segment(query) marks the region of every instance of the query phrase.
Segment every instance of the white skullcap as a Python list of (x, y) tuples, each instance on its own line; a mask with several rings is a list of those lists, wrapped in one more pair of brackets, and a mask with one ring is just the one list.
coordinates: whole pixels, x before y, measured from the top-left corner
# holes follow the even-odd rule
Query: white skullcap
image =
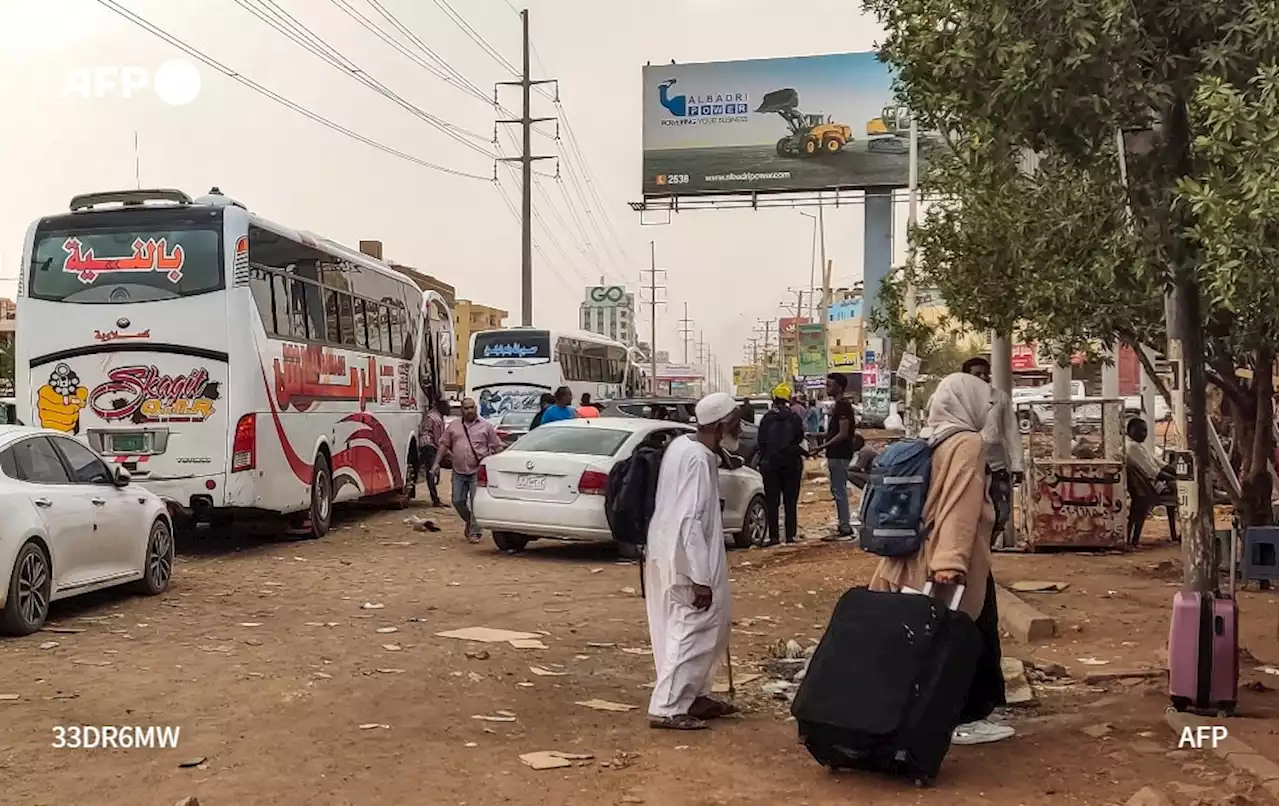
[(712, 425), (726, 418), (738, 408), (738, 403), (730, 394), (723, 392), (716, 392), (703, 397), (695, 406), (695, 416), (698, 425), (703, 426)]

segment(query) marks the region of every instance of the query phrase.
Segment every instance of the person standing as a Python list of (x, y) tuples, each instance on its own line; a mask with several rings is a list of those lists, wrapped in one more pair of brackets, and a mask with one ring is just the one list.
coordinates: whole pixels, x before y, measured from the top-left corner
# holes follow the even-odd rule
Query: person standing
[(781, 500), (784, 513), (785, 543), (794, 543), (798, 533), (798, 502), (803, 473), (803, 462), (806, 455), (804, 425), (789, 403), (790, 389), (782, 383), (772, 391), (773, 406), (760, 421), (757, 437), (759, 468), (764, 485), (768, 537), (767, 546), (779, 545), (779, 504)]
[(482, 535), (474, 517), (474, 502), (477, 486), (477, 474), (485, 457), (501, 452), (504, 446), (493, 424), (478, 416), (476, 401), (466, 397), (462, 402), (462, 416), (447, 425), (440, 441), (432, 470), (437, 474), (444, 457), (451, 459), (452, 503), (465, 525), (467, 540), (472, 543), (479, 542)]
[(730, 594), (718, 481), (720, 441), (740, 431), (739, 407), (729, 394), (721, 392), (703, 397), (695, 407), (696, 433), (673, 439), (665, 451), (658, 474), (654, 514), (648, 530), (645, 556), (646, 608), (657, 680), (647, 709), (651, 728), (697, 730), (707, 727), (705, 720), (735, 713), (734, 706), (710, 697), (714, 664), (727, 649), (731, 623)]
[(547, 409), (554, 404), (555, 400), (554, 396), (547, 392), (540, 394), (539, 409), (530, 424), (530, 431), (541, 425)]
[(979, 378), (988, 384), (992, 404), (982, 431), (986, 446), (986, 464), (989, 475), (988, 486), (995, 513), (995, 522), (990, 542), (993, 547), (999, 543), (1011, 515), (1013, 486), (1022, 482), (1023, 472), (1020, 437), (1011, 398), (1007, 394), (991, 385), (991, 365), (986, 358), (979, 356), (965, 360), (960, 371)]
[(852, 404), (847, 397), (847, 378), (838, 372), (827, 375), (826, 393), (833, 401), (826, 437), (824, 441), (814, 449), (813, 454), (825, 452), (831, 493), (835, 501), (837, 516), (837, 532), (825, 540), (852, 539), (853, 533), (850, 517), (848, 489), (849, 467), (856, 451), (855, 438), (856, 417)]
[(590, 393), (585, 392), (581, 395), (580, 404), (577, 411), (577, 416), (585, 418), (598, 418), (600, 414), (599, 408), (593, 405)]
[(819, 444), (819, 436), (821, 429), (821, 412), (815, 400), (810, 398), (807, 403), (807, 409), (804, 417), (806, 437), (807, 443), (811, 449), (815, 447)]
[(442, 439), (446, 423), (446, 416), (451, 412), (449, 400), (441, 398), (426, 412), (419, 429), (419, 443), (420, 447), (419, 466), (423, 470), (428, 488), (432, 507), (442, 507), (438, 492), (438, 469), (435, 462), (438, 446)]
[(572, 390), (567, 386), (561, 386), (554, 392), (554, 404), (543, 413), (541, 424), (547, 424), (558, 421), (574, 419), (577, 415), (572, 402)]
[(928, 580), (940, 585), (965, 585), (958, 609), (973, 619), (982, 638), (982, 649), (958, 724), (953, 731), (952, 744), (969, 745), (1003, 740), (1015, 734), (1013, 727), (991, 722), (988, 718), (1005, 700), (995, 583), (991, 573), (990, 535), (995, 515), (987, 493), (985, 473), (987, 443), (982, 434), (991, 406), (990, 388), (968, 373), (956, 372), (943, 379), (930, 402), (926, 428), (919, 434), (933, 447), (930, 478), (923, 516), (930, 528), (917, 553), (904, 557), (882, 559), (869, 584), (870, 590), (922, 590)]

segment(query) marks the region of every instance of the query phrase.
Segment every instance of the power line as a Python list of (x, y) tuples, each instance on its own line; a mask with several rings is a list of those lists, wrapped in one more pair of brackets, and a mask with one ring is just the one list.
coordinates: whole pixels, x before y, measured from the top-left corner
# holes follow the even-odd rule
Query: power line
[[(547, 266), (552, 272), (570, 292), (576, 292), (574, 289), (549, 259), (538, 243), (534, 240), (533, 247), (543, 259)], [(506, 189), (499, 181), (495, 179), (494, 183), (506, 207), (518, 224), (521, 222), (521, 217), (514, 203), (508, 195)]]
[(421, 159), (360, 134), (312, 111), (257, 83), (217, 61), (134, 13), (118, 5), (115, 0), (97, 0), (100, 4), (219, 72), (269, 99), (318, 123), (371, 147), (421, 166), (448, 174), (483, 181), (491, 181), (490, 177), (461, 171)]
[[(377, 0), (368, 0), (369, 4), (388, 22), (408, 40), (438, 63), (445, 70), (479, 94), (483, 95), (483, 91), (433, 50), (418, 36)], [(490, 101), (496, 106), (498, 106), (496, 96)]]
[(602, 211), (606, 225), (618, 245), (619, 251), (624, 260), (628, 259), (625, 245), (617, 234), (603, 201), (595, 187), (594, 173), (581, 148), (568, 116), (561, 102), (557, 100), (556, 105), (561, 114), (570, 145), (576, 153), (581, 161), (585, 170), (588, 188)]
[(488, 96), (477, 86), (463, 76), (461, 81), (455, 74), (445, 71), (415, 53), (355, 8), (346, 0), (329, 0), (335, 5), (362, 26), (415, 64), (450, 85), (488, 104), (493, 105), (493, 99)]
[[(322, 38), (278, 6), (271, 0), (233, 0), (240, 6), (271, 27), (342, 73), (390, 100), (465, 146), (487, 156), (493, 156), (489, 150), (468, 141), (463, 137), (470, 137), (481, 142), (488, 142), (489, 138), (482, 134), (462, 128), (424, 110), (408, 101), (374, 78)], [(291, 26), (270, 17), (252, 3), (262, 3), (291, 22)]]
[(461, 30), (474, 42), (501, 66), (507, 70), (513, 75), (521, 75), (522, 71), (509, 61), (477, 31), (458, 14), (446, 0), (433, 0), (436, 6), (440, 8), (451, 20)]

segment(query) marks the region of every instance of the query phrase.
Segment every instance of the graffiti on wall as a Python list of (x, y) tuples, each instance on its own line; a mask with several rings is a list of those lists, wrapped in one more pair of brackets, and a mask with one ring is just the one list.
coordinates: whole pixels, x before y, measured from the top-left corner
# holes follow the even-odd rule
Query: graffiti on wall
[(1030, 486), (1031, 525), (1030, 541), (1031, 546), (1119, 547), (1125, 544), (1127, 505), (1122, 462), (1055, 463), (1034, 467)]

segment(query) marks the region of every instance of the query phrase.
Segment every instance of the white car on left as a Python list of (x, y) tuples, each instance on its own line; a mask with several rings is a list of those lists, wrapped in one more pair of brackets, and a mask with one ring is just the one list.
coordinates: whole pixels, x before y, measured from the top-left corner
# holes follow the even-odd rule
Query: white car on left
[(84, 444), (60, 432), (14, 425), (0, 425), (0, 632), (25, 636), (43, 627), (52, 601), (117, 585), (134, 584), (139, 592), (154, 596), (167, 590), (173, 569), (174, 547), (172, 523), (165, 503), (154, 494), (130, 482), (129, 474), (121, 466), (110, 467)]

